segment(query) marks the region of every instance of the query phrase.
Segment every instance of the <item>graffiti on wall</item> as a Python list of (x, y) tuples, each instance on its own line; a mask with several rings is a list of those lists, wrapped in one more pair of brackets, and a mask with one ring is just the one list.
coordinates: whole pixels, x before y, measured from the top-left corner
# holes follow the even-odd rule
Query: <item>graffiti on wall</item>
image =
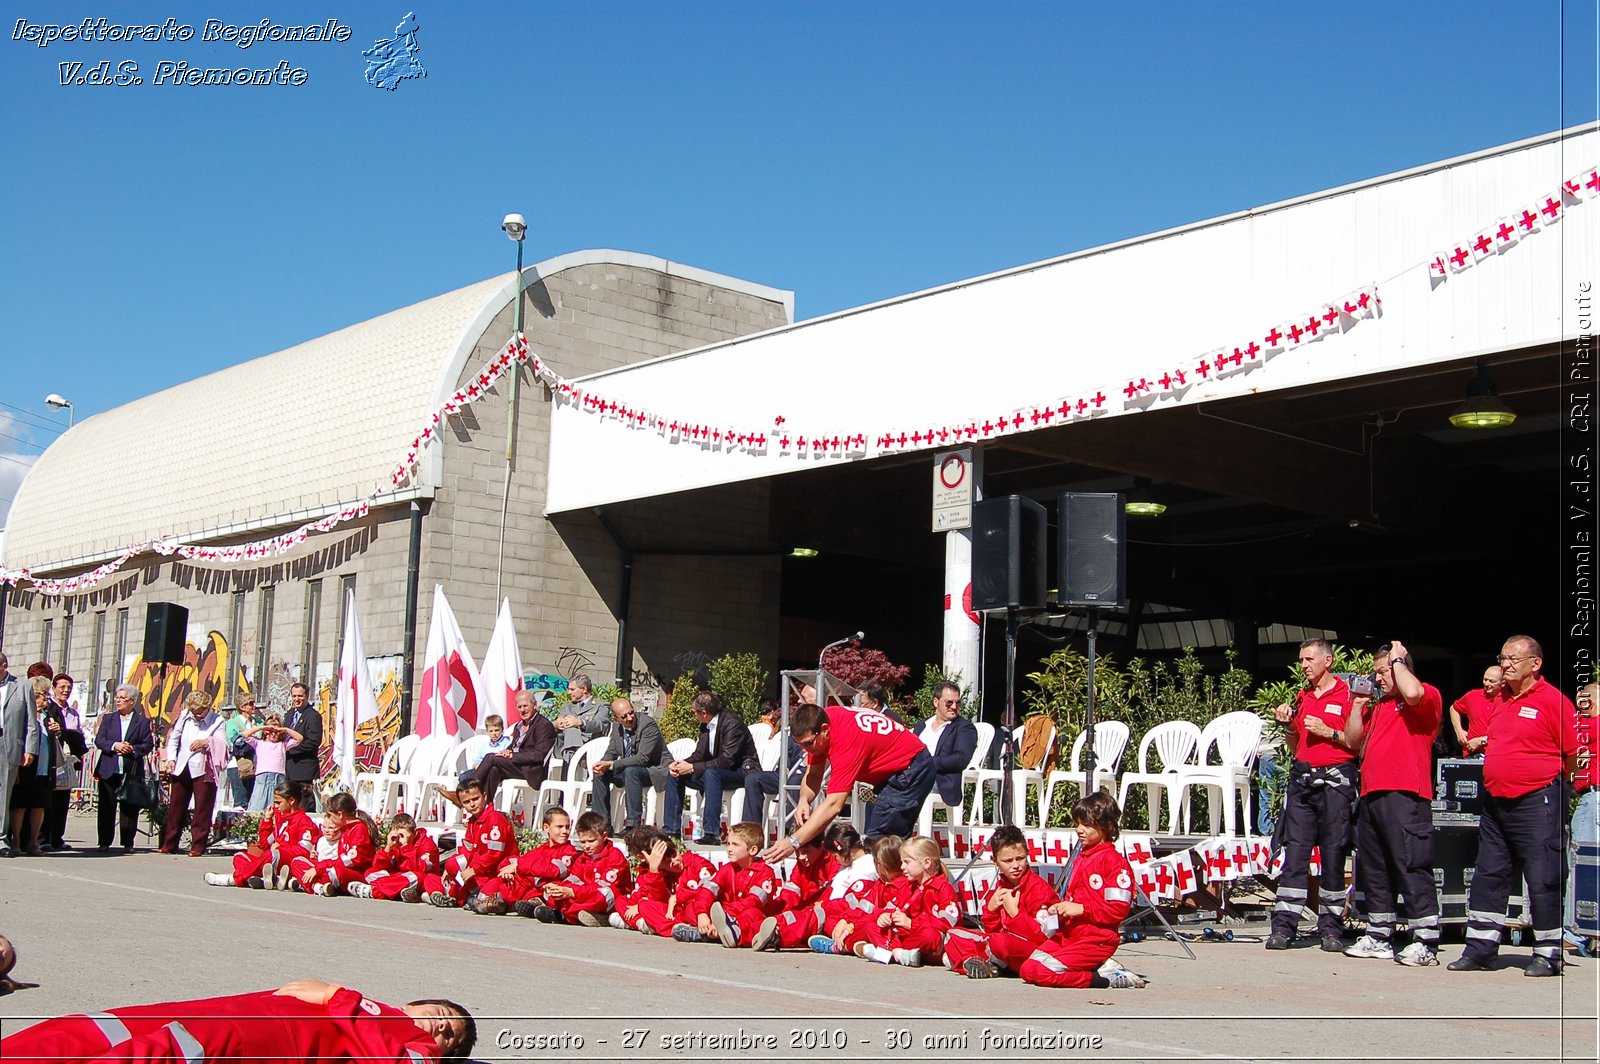
[(168, 723), (182, 711), (183, 702), (191, 692), (200, 691), (209, 695), (218, 704), (250, 691), (251, 687), (224, 636), (215, 630), (207, 632), (204, 651), (191, 641), (185, 643), (183, 664), (167, 664), (164, 673), (160, 662), (147, 662), (139, 655), (133, 656), (124, 681), (133, 684), (139, 689), (140, 703), (154, 716)]
[[(369, 676), (373, 684), (378, 710), (377, 719), (363, 723), (357, 730), (355, 762), (358, 770), (376, 770), (381, 768), (384, 754), (399, 736), (403, 655), (367, 657)], [(333, 747), (336, 706), (333, 699), (338, 677), (331, 664), (320, 668), (315, 690), (316, 703), (324, 724), (324, 742), (320, 752), (320, 766), (324, 776), (337, 772)]]

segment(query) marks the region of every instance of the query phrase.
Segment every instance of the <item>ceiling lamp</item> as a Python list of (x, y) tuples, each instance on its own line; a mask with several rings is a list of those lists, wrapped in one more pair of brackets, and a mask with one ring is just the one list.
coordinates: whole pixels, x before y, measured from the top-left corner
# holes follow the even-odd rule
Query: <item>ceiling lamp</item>
[(789, 557), (804, 559), (809, 559), (818, 557), (819, 553), (818, 549), (803, 547), (795, 547), (789, 552)]
[(1468, 386), (1465, 401), (1450, 414), (1449, 421), (1455, 427), (1469, 429), (1482, 429), (1506, 427), (1514, 423), (1517, 415), (1500, 399), (1495, 382), (1488, 375), (1486, 362), (1480, 359), (1477, 364), (1477, 374)]
[(1151, 518), (1158, 517), (1165, 513), (1167, 506), (1156, 498), (1152, 490), (1152, 483), (1148, 477), (1135, 477), (1133, 490), (1128, 493), (1124, 505), (1124, 511), (1127, 516), (1138, 518)]

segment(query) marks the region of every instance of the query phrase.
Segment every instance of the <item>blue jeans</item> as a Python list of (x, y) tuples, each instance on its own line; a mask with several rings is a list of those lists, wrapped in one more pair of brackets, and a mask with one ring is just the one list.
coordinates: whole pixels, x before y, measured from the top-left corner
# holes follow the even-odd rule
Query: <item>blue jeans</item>
[[(627, 766), (620, 770), (621, 783), (625, 793), (625, 829), (637, 826), (643, 821), (644, 791), (653, 785), (648, 766)], [(591, 808), (606, 818), (609, 826), (611, 821), (612, 789), (620, 772), (614, 769), (604, 774), (592, 777)]]
[(692, 788), (704, 792), (703, 822), (698, 833), (703, 837), (716, 837), (721, 831), (722, 802), (724, 790), (734, 790), (743, 785), (743, 774), (731, 769), (707, 768), (700, 774), (670, 777), (667, 808), (664, 817), (664, 831), (669, 835), (677, 834), (681, 828), (682, 809), (687, 789)]
[[(1577, 865), (1576, 860), (1579, 846), (1600, 846), (1600, 789), (1591, 788), (1580, 796), (1571, 821), (1571, 828), (1567, 855), (1569, 871), (1564, 892), (1564, 925), (1569, 932), (1576, 933), (1575, 903), (1577, 879)], [(1595, 874), (1593, 869), (1587, 869), (1589, 876)]]
[(256, 774), (250, 801), (247, 812), (265, 812), (271, 808), (275, 791), (285, 780), (284, 774), (270, 772)]
[(242, 808), (246, 807), (249, 797), (249, 793), (243, 783), (238, 767), (234, 765), (227, 768), (226, 773), (226, 792), (229, 798), (229, 804)]

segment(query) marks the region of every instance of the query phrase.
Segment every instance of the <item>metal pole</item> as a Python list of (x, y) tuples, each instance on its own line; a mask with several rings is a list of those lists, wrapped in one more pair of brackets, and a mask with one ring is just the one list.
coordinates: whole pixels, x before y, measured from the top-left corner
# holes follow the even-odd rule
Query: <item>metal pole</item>
[[(521, 367), (513, 365), (508, 398), (509, 409), (506, 451), (506, 463), (497, 553), (495, 601), (499, 601), (502, 596), (503, 554), (508, 511), (510, 485), (515, 464), (519, 414), (519, 400)], [(520, 337), (523, 331), (524, 315), (522, 288), (523, 254), (523, 239), (516, 238), (517, 255), (513, 299), (514, 309), (514, 337)]]
[(1084, 761), (1086, 774), (1082, 794), (1086, 798), (1092, 791), (1096, 764), (1095, 743), (1095, 677), (1098, 613), (1098, 607), (1089, 607), (1088, 614), (1087, 650), (1088, 654), (1087, 672), (1088, 684), (1085, 729)]
[[(1013, 777), (1015, 766), (1015, 731), (1016, 649), (1018, 624), (1016, 607), (1007, 606), (1006, 615), (1006, 678), (1005, 735), (1002, 748), (1002, 776), (999, 797), (999, 822), (1004, 825), (1012, 824), (1012, 795), (1015, 784)], [(981, 801), (981, 795), (975, 795), (975, 802)]]
[(400, 735), (407, 735), (411, 732), (414, 679), (416, 624), (420, 570), (420, 556), (422, 541), (422, 524), (426, 509), (425, 500), (412, 500), (410, 508), (410, 524), (403, 645), (403, 683), (401, 695), (401, 712)]

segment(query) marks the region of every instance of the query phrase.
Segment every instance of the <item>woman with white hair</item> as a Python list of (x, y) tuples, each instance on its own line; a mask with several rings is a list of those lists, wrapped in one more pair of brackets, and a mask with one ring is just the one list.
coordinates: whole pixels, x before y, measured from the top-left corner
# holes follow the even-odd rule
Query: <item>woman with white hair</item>
[(120, 826), (121, 852), (130, 853), (133, 849), (139, 808), (117, 801), (118, 790), (129, 775), (141, 776), (145, 771), (145, 759), (155, 746), (148, 716), (140, 710), (138, 690), (134, 685), (125, 683), (116, 687), (113, 700), (115, 713), (101, 714), (94, 741), (99, 753), (94, 772), (97, 783), (98, 849), (107, 853), (112, 847), (114, 827)]
[(186, 696), (182, 717), (173, 721), (163, 753), (162, 772), (170, 781), (170, 800), (159, 852), (176, 854), (179, 848), (184, 818), (193, 799), (189, 857), (204, 857), (208, 844), (219, 775), (224, 772), (227, 758), (227, 746), (222, 719), (212, 711), (211, 695), (197, 691)]

